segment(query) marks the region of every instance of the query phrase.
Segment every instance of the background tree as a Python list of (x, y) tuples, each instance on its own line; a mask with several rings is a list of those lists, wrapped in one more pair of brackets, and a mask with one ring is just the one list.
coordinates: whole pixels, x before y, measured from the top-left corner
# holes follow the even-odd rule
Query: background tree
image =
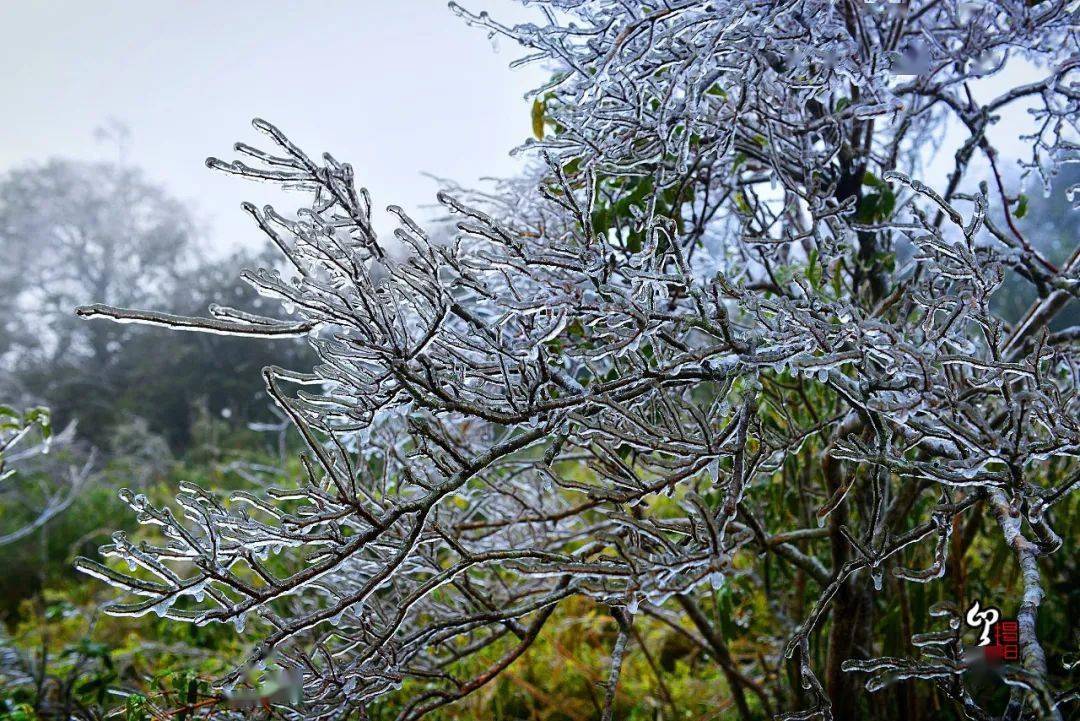
[[(396, 259), (371, 228), (369, 195), (354, 184), (353, 169), (327, 154), (316, 161), (267, 121), (255, 121), (273, 149), (236, 145), (244, 161), (209, 160), (212, 168), (310, 193), (296, 220), (248, 206), (247, 211), (289, 262), (289, 273), (262, 270), (242, 276), (265, 296), (281, 298), (287, 318), (215, 306), (206, 319), (93, 304), (82, 316), (257, 338), (309, 337), (321, 360), (310, 372), (264, 369), (267, 390), (307, 442), (301, 483), (226, 498), (191, 483), (181, 486), (175, 512), (127, 492), (139, 520), (164, 534), (163, 544), (137, 543), (122, 535), (78, 568), (127, 592), (109, 612), (249, 629), (252, 663), (273, 662), (303, 677), (304, 705), (278, 708), (300, 719), (383, 713), (390, 701), (399, 719), (416, 719), (482, 689), (539, 640), (557, 611), (577, 601), (605, 611), (611, 646), (597, 715), (620, 718), (619, 679), (636, 654), (653, 658), (643, 629), (662, 624), (707, 654), (726, 683), (734, 717), (919, 719), (942, 712), (975, 719), (1061, 718), (1074, 701), (1063, 635), (1039, 632), (1061, 609), (1044, 576), (1072, 523), (1078, 479), (1080, 343), (1046, 325), (1078, 295), (1078, 254), (1049, 260), (1015, 223), (1019, 192), (1006, 186), (986, 129), (1022, 98), (1036, 101), (1031, 170), (1044, 175), (1074, 154), (1079, 104), (1074, 13), (1066, 2), (675, 2), (662, 4), (551, 1), (543, 23), (509, 27), (459, 9), (468, 21), (516, 40), (558, 72), (537, 94), (533, 120), (542, 162), (494, 194), (440, 194), (461, 234), (438, 243), (396, 207), (407, 258)], [(964, 608), (987, 595), (1018, 621), (1020, 658), (980, 673), (977, 650), (965, 646)], [(943, 188), (920, 183), (925, 143), (942, 137), (947, 121), (966, 130)], [(1033, 285), (1038, 300), (1014, 324), (996, 315), (992, 302), (1009, 270)], [(976, 98), (971, 82), (997, 72), (1017, 54), (1045, 73), (1033, 81)], [(968, 558), (1000, 553), (1015, 579), (968, 577)], [(984, 177), (971, 178), (976, 151), (988, 160)]]
[[(122, 390), (108, 373), (124, 340), (130, 337), (133, 330), (119, 326), (93, 329), (72, 322), (71, 310), (87, 292), (123, 302), (157, 307), (178, 282), (180, 273), (193, 259), (193, 225), (183, 208), (135, 169), (114, 164), (57, 160), (9, 172), (0, 183), (0, 251), (13, 261), (5, 266), (3, 283), (8, 300), (3, 326), (7, 397), (18, 391), (49, 401), (60, 424), (79, 416), (84, 432), (92, 435), (108, 426), (110, 398)], [(102, 442), (103, 432), (93, 439)]]
[(246, 308), (257, 309), (262, 300), (244, 295), (222, 268), (269, 262), (239, 251), (225, 261), (208, 256), (186, 209), (135, 168), (117, 164), (55, 160), (8, 173), (0, 182), (0, 251), (8, 261), (0, 272), (0, 288), (9, 300), (0, 330), (0, 396), (13, 401), (21, 397), (48, 403), (61, 425), (79, 419), (81, 435), (108, 451), (114, 429), (136, 417), (145, 418), (149, 431), (165, 436), (176, 451), (186, 448), (198, 407), (207, 402), (215, 413), (227, 412), (238, 423), (266, 416), (266, 400), (255, 372), (269, 362), (286, 362), (304, 352), (301, 346), (280, 346), (275, 350), (225, 338), (207, 338), (195, 343), (128, 326), (80, 323), (70, 311), (86, 297), (102, 298), (113, 303), (196, 312), (213, 299), (226, 297)]
[[(1075, 209), (1075, 188), (1080, 182), (1080, 164), (1073, 163), (1062, 166), (1058, 175), (1053, 179), (1052, 192), (1045, 193), (1041, 183), (1035, 178), (1029, 184), (1028, 193), (1018, 196), (1015, 221), (1038, 250), (1054, 264), (1065, 264), (1076, 247), (1076, 238), (1080, 237), (1080, 216)], [(1014, 271), (1009, 271), (1006, 276), (1003, 289), (994, 296), (995, 307), (1006, 320), (1016, 323), (1038, 296), (1037, 288)], [(1080, 304), (1073, 303), (1062, 309), (1050, 322), (1049, 327), (1056, 331), (1080, 325)]]
[(22, 365), (67, 363), (73, 367), (88, 365), (99, 371), (107, 366), (128, 330), (120, 326), (92, 328), (72, 322), (70, 309), (89, 293), (125, 304), (157, 305), (166, 291), (176, 285), (181, 269), (191, 266), (195, 230), (184, 208), (133, 168), (115, 164), (52, 160), (46, 164), (10, 171), (0, 184), (0, 246), (14, 261), (6, 266), (4, 282), (12, 307), (5, 319), (6, 346), (17, 344)]

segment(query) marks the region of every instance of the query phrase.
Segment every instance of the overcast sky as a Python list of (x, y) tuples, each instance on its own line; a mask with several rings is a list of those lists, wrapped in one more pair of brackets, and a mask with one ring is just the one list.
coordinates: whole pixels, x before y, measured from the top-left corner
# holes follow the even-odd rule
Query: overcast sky
[[(436, 185), (423, 171), (473, 184), (480, 175), (510, 175), (518, 165), (507, 153), (529, 134), (529, 106), (522, 96), (545, 79), (542, 68), (508, 69), (521, 50), (502, 40), (497, 53), (483, 31), (465, 26), (440, 0), (321, 0), (313, 2), (274, 0), (178, 0), (0, 1), (0, 93), (4, 110), (0, 136), (0, 170), (54, 156), (115, 160), (118, 146), (96, 140), (94, 130), (115, 118), (131, 129), (123, 156), (191, 206), (209, 242), (219, 250), (263, 242), (238, 203), (278, 201), (271, 188), (207, 170), (202, 162), (208, 154), (232, 160), (233, 141), (263, 142), (248, 122), (257, 115), (276, 123), (312, 155), (327, 151), (354, 164), (359, 182), (371, 190), (378, 210), (393, 202), (414, 210), (433, 201)], [(1022, 106), (1012, 108), (991, 135), (1006, 157), (1020, 151), (1019, 131), (1030, 123)], [(472, 10), (487, 9), (500, 19), (521, 20), (527, 12), (510, 0), (462, 0)], [(951, 169), (954, 144), (947, 143), (927, 180), (935, 182)], [(1035, 80), (1036, 69), (1013, 62), (1007, 70), (1008, 83)], [(1000, 77), (976, 89), (992, 95), (1000, 86)], [(385, 215), (375, 226), (386, 232), (392, 226)], [(949, 140), (960, 142), (964, 134), (954, 131)]]
[[(503, 40), (496, 51), (484, 32), (467, 26), (447, 9), (445, 0), (255, 1), (40, 0), (21, 2), (0, 0), (0, 96), (4, 113), (0, 135), (0, 170), (55, 156), (115, 160), (117, 144), (95, 140), (94, 130), (114, 117), (131, 129), (125, 157), (194, 209), (209, 241), (221, 249), (262, 241), (238, 203), (276, 201), (268, 187), (210, 171), (202, 163), (208, 154), (231, 160), (233, 141), (264, 142), (250, 126), (252, 116), (273, 121), (311, 154), (327, 151), (355, 166), (359, 182), (371, 189), (377, 209), (394, 202), (410, 209), (433, 202), (436, 185), (423, 171), (469, 183), (484, 175), (508, 175), (518, 166), (507, 153), (529, 135), (529, 105), (522, 96), (544, 80), (541, 68), (510, 70), (507, 65), (522, 53)], [(527, 17), (522, 8), (509, 0), (464, 0), (464, 6), (514, 20)]]

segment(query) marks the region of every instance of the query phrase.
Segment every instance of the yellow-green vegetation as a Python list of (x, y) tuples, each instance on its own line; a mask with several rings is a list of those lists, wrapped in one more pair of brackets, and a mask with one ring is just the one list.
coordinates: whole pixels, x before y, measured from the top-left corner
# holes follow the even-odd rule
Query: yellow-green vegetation
[[(107, 468), (93, 489), (43, 533), (0, 552), (6, 572), (0, 580), (5, 610), (6, 644), (17, 651), (22, 664), (6, 664), (0, 692), (0, 720), (17, 721), (74, 717), (127, 719), (210, 718), (230, 708), (212, 682), (242, 660), (249, 642), (230, 625), (198, 626), (167, 621), (150, 614), (137, 618), (113, 618), (96, 610), (112, 593), (100, 584), (86, 583), (69, 569), (75, 553), (88, 553), (115, 528), (134, 525), (128, 510), (116, 498), (114, 488), (124, 484), (127, 465), (120, 459)], [(431, 718), (458, 721), (477, 719), (528, 719), (538, 721), (582, 721), (599, 717), (607, 665), (618, 628), (609, 610), (580, 597), (560, 605), (535, 643), (503, 672), (465, 700), (435, 712)], [(735, 719), (732, 696), (721, 669), (693, 638), (698, 633), (684, 615), (672, 613), (667, 620), (644, 614), (637, 619), (616, 699), (615, 719)], [(992, 602), (1020, 598), (1018, 569), (1010, 551), (989, 526), (994, 520), (978, 508), (968, 524), (953, 535), (955, 559), (940, 583), (907, 585), (889, 580), (885, 592), (875, 596), (875, 628), (884, 655), (911, 654), (911, 635), (936, 629), (927, 609), (937, 601), (983, 599)], [(727, 645), (738, 667), (760, 669), (778, 618), (805, 612), (816, 592), (813, 582), (786, 564), (764, 562), (763, 576), (750, 573), (759, 560), (748, 549), (733, 559), (736, 572), (700, 606)], [(140, 490), (155, 500), (168, 500), (181, 480), (220, 490), (249, 488), (251, 483), (229, 469), (235, 461), (271, 466), (280, 460), (262, 449), (254, 434), (216, 431), (203, 433), (199, 445)], [(1038, 617), (1051, 669), (1060, 669), (1075, 650), (1080, 594), (1075, 559), (1065, 552), (1042, 560), (1049, 592)], [(772, 483), (753, 490), (778, 525), (794, 524), (798, 489), (822, 488), (819, 449), (810, 441), (777, 472)], [(930, 719), (956, 719), (955, 710), (926, 685), (898, 684), (888, 691), (898, 704), (936, 709)], [(472, 678), (509, 649), (510, 643), (495, 644), (450, 670), (462, 678)], [(1056, 522), (1063, 536), (1074, 538), (1080, 533), (1080, 498), (1073, 496), (1056, 507)], [(790, 664), (750, 678), (776, 697), (793, 682)], [(377, 710), (374, 721), (392, 720), (396, 707), (424, 685), (413, 679)], [(974, 678), (975, 688), (996, 689), (997, 702), (1003, 706), (1008, 690), (996, 680)], [(931, 563), (930, 550), (922, 547), (905, 560), (915, 567)], [(1062, 461), (1048, 463), (1048, 485), (1070, 471)], [(301, 473), (294, 454), (278, 484), (287, 485)], [(657, 513), (680, 499), (657, 495), (647, 500)], [(746, 696), (755, 717), (766, 718), (756, 695)], [(1001, 612), (1012, 617), (1017, 610), (1005, 604)], [(828, 635), (828, 623), (815, 634)]]

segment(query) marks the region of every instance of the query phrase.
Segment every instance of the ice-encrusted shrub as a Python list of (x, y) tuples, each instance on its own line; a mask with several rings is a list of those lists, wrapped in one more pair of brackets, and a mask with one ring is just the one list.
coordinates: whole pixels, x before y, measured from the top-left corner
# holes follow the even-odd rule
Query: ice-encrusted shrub
[[(206, 319), (87, 305), (80, 314), (196, 331), (264, 337), (307, 336), (322, 362), (311, 370), (265, 369), (266, 388), (306, 441), (304, 484), (226, 499), (191, 484), (180, 488), (178, 514), (128, 495), (141, 521), (161, 529), (159, 546), (118, 537), (103, 553), (131, 567), (80, 560), (80, 568), (128, 592), (113, 614), (155, 613), (194, 623), (231, 622), (257, 641), (254, 662), (270, 657), (303, 676), (305, 718), (337, 718), (405, 687), (400, 719), (415, 719), (481, 688), (529, 648), (561, 601), (582, 595), (609, 609), (620, 630), (613, 647), (603, 716), (610, 719), (623, 657), (634, 650), (633, 624), (644, 616), (677, 626), (723, 668), (739, 718), (786, 713), (792, 718), (893, 718), (906, 710), (866, 692), (900, 678), (925, 678), (970, 718), (991, 718), (967, 689), (957, 623), (913, 658), (879, 657), (873, 599), (949, 575), (951, 562), (992, 525), (1023, 572), (1018, 600), (1021, 660), (998, 671), (1013, 689), (1007, 714), (1060, 718), (1064, 696), (1035, 631), (1044, 586), (1038, 559), (1059, 549), (1053, 510), (1078, 483), (1080, 349), (1076, 329), (1050, 334), (1046, 323), (1078, 294), (1078, 255), (1055, 266), (1018, 227), (1023, 203), (1005, 184), (988, 128), (1024, 101), (1036, 122), (1025, 167), (1051, 183), (1054, 165), (1077, 159), (1078, 68), (1075, 6), (1062, 2), (666, 0), (549, 0), (537, 3), (544, 21), (511, 27), (452, 6), (468, 22), (514, 40), (553, 69), (552, 82), (535, 92), (531, 171), (489, 193), (443, 192), (438, 198), (457, 222), (457, 236), (440, 243), (397, 207), (399, 226), (391, 243), (375, 236), (370, 198), (347, 163), (308, 155), (269, 122), (256, 120), (271, 148), (236, 145), (241, 161), (208, 160), (210, 167), (302, 191), (310, 201), (293, 217), (248, 205), (244, 208), (288, 261), (290, 272), (243, 271), (246, 282), (283, 305), (280, 319), (212, 307)], [(768, 588), (769, 622), (759, 629), (757, 662), (736, 658), (708, 613), (712, 590), (747, 576)], [(990, 301), (1008, 271), (1037, 287), (1040, 299), (1014, 327), (994, 315)], [(920, 182), (929, 146), (945, 143), (948, 123), (962, 130), (951, 174), (939, 188)], [(1011, 62), (1039, 69), (1025, 85), (986, 84)], [(815, 667), (810, 643), (827, 646)]]

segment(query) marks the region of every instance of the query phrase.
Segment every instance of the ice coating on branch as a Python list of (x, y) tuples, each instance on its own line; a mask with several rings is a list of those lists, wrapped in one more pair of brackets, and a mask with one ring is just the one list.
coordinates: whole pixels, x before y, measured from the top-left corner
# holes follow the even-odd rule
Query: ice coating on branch
[[(177, 498), (177, 513), (125, 495), (141, 522), (160, 528), (163, 545), (135, 544), (119, 535), (103, 554), (136, 570), (81, 559), (78, 567), (138, 598), (113, 607), (118, 614), (154, 613), (197, 623), (228, 622), (260, 641), (252, 660), (277, 652), (280, 663), (304, 673), (305, 718), (329, 719), (422, 678), (399, 717), (413, 720), (480, 687), (446, 680), (444, 669), (494, 646), (510, 662), (536, 638), (557, 604), (575, 595), (612, 609), (621, 629), (608, 683), (612, 695), (634, 617), (684, 611), (768, 554), (821, 591), (804, 618), (785, 618), (765, 641), (773, 664), (798, 656), (799, 683), (811, 705), (785, 718), (821, 718), (837, 700), (812, 669), (809, 639), (852, 584), (930, 583), (944, 574), (954, 526), (989, 502), (1024, 571), (1026, 689), (1043, 694), (1045, 670), (1033, 624), (1040, 596), (1036, 556), (1051, 547), (1026, 539), (1022, 517), (1042, 541), (1055, 537), (1045, 514), (1076, 485), (1040, 486), (1038, 472), (1050, 458), (1075, 459), (1080, 439), (1077, 339), (1046, 334), (1047, 317), (1077, 296), (1078, 259), (1054, 267), (1001, 220), (1003, 192), (962, 193), (960, 182), (976, 149), (994, 113), (1020, 97), (1039, 97), (1046, 130), (1030, 144), (1039, 168), (1064, 153), (1077, 117), (1076, 62), (1062, 54), (1076, 34), (1063, 3), (676, 2), (658, 8), (626, 1), (545, 1), (547, 23), (510, 27), (458, 8), (467, 21), (514, 40), (558, 69), (544, 89), (529, 171), (485, 194), (452, 187), (438, 196), (456, 230), (449, 239), (424, 229), (397, 207), (399, 254), (375, 236), (370, 198), (346, 163), (307, 155), (270, 122), (255, 120), (269, 147), (235, 146), (246, 161), (208, 160), (211, 168), (300, 190), (311, 201), (294, 219), (247, 204), (244, 209), (287, 261), (289, 272), (245, 271), (244, 280), (281, 305), (287, 321), (214, 307), (206, 320), (89, 306), (81, 314), (193, 330), (265, 337), (306, 335), (321, 359), (315, 369), (263, 371), (267, 391), (307, 444), (301, 481), (225, 500), (186, 483)], [(943, 652), (927, 660), (853, 658), (842, 670), (871, 673), (870, 690), (913, 676), (946, 685), (966, 709), (976, 703), (953, 683), (961, 661)], [(976, 107), (963, 85), (991, 71), (1016, 47), (1046, 65), (1046, 78)], [(940, 133), (949, 111), (973, 134), (956, 155), (955, 180), (939, 190), (920, 183), (921, 144)], [(773, 527), (764, 500), (795, 463), (818, 463), (826, 486), (803, 496), (794, 527)], [(1045, 298), (1017, 328), (1008, 328), (989, 305), (1010, 268), (1043, 290)], [(954, 629), (912, 641), (926, 655), (957, 639)]]

